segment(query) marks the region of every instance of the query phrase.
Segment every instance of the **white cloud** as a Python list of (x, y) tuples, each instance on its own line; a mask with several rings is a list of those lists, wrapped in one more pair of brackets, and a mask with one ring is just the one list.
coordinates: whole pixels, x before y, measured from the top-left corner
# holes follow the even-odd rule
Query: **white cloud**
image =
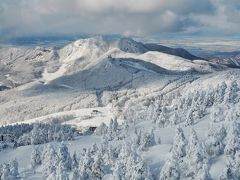
[(206, 29), (210, 31), (214, 31), (222, 33), (222, 32), (227, 33), (235, 33), (240, 31), (240, 1), (236, 0), (225, 1), (223, 0), (211, 0), (211, 1), (215, 8), (215, 13), (213, 14), (203, 14), (193, 15), (192, 18), (195, 22), (199, 22), (200, 25), (203, 30)]
[(228, 1), (222, 0), (203, 0), (199, 1), (187, 0), (5, 0), (0, 2), (0, 34), (7, 36), (12, 36), (33, 35), (51, 33), (65, 34), (82, 33), (103, 33), (135, 35), (143, 35), (156, 34), (164, 32), (179, 32), (193, 30), (203, 30), (214, 29), (218, 31), (222, 31), (239, 30), (239, 9), (240, 7), (239, 0), (232, 0)]

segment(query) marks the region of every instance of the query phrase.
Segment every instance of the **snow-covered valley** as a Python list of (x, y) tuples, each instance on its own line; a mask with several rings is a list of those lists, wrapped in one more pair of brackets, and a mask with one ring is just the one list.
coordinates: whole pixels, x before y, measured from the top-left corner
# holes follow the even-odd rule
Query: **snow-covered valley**
[(122, 180), (159, 179), (163, 180), (188, 179), (206, 180), (211, 179), (240, 179), (240, 153), (240, 69), (219, 61), (214, 61), (195, 56), (183, 49), (175, 49), (153, 44), (147, 44), (135, 41), (129, 38), (121, 38), (109, 39), (101, 37), (76, 40), (62, 48), (48, 48), (6, 47), (0, 49), (0, 126), (0, 177), (7, 179), (106, 179)]

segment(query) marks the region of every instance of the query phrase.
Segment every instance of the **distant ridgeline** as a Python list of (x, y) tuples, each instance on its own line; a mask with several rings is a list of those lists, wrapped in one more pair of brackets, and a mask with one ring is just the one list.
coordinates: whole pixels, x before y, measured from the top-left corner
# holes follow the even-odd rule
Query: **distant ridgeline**
[(51, 36), (27, 37), (21, 37), (9, 39), (8, 40), (0, 41), (0, 44), (3, 44), (9, 46), (21, 46), (34, 47), (38, 46), (45, 47), (62, 47), (71, 42), (77, 39), (87, 37), (82, 35), (80, 36), (73, 37), (67, 36)]
[[(0, 40), (0, 46), (1, 48), (1, 44), (9, 46), (21, 46), (34, 47), (38, 46), (45, 47), (54, 47), (61, 48), (70, 43), (79, 39), (92, 37), (96, 35), (84, 34), (79, 34), (70, 36), (66, 35), (62, 36), (55, 35), (45, 36), (35, 36), (17, 37), (5, 40)], [(106, 35), (106, 38), (115, 38), (120, 37), (119, 35)]]

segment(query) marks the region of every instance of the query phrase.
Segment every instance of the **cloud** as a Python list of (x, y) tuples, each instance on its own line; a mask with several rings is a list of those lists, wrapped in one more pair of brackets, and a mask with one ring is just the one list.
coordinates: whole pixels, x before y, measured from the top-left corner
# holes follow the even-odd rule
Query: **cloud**
[(225, 0), (203, 0), (199, 1), (187, 0), (5, 0), (0, 2), (0, 35), (8, 37), (31, 35), (58, 34), (92, 33), (97, 34), (114, 34), (137, 35), (154, 35), (167, 32), (209, 31), (235, 32), (240, 30), (239, 15), (239, 11), (240, 5), (239, 0), (231, 0), (226, 2)]
[(211, 3), (214, 5), (215, 13), (210, 15), (204, 14), (193, 15), (192, 18), (194, 21), (199, 23), (201, 28), (210, 31), (220, 32), (229, 33), (235, 33), (240, 31), (240, 1), (236, 0), (231, 0), (226, 3), (226, 1), (222, 0), (211, 0)]

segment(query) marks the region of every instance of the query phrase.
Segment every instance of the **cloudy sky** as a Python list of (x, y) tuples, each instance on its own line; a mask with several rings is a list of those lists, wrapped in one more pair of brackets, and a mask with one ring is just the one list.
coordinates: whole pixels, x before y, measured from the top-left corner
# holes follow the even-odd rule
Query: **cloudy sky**
[(187, 33), (192, 34), (196, 33), (207, 34), (232, 34), (240, 32), (240, 0), (0, 0), (0, 38), (17, 37), (33, 35), (40, 35), (55, 34), (68, 35), (81, 33), (100, 34), (117, 34), (143, 36), (160, 35), (166, 33)]

